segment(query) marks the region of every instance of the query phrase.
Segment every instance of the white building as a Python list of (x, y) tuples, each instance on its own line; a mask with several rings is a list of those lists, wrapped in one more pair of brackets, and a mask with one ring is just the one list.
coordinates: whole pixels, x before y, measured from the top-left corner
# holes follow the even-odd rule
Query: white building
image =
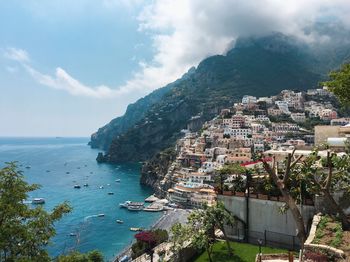
[(244, 105), (255, 104), (257, 102), (257, 98), (254, 96), (244, 95), (246, 96), (243, 96), (242, 100), (242, 104)]
[(293, 121), (298, 122), (305, 122), (306, 120), (306, 118), (305, 113), (291, 113), (291, 117)]

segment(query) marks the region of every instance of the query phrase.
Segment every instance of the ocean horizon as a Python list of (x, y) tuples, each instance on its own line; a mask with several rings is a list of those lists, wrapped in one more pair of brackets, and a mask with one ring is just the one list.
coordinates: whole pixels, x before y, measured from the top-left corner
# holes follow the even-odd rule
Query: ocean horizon
[[(30, 193), (28, 200), (38, 197), (45, 198), (44, 208), (49, 211), (58, 204), (67, 200), (73, 208), (72, 212), (68, 214), (55, 224), (57, 234), (52, 240), (52, 244), (48, 246), (48, 251), (52, 257), (74, 250), (85, 252), (96, 249), (102, 252), (106, 259), (110, 260), (133, 241), (134, 232), (129, 231), (129, 227), (138, 227), (149, 228), (161, 215), (161, 213), (132, 212), (119, 207), (119, 203), (129, 200), (136, 201), (142, 201), (153, 192), (150, 188), (140, 185), (139, 181), (141, 164), (137, 163), (115, 164), (98, 164), (95, 159), (99, 150), (88, 147), (89, 137), (0, 137), (0, 167), (4, 167), (6, 162), (17, 161), (18, 167), (22, 171), (27, 182), (41, 185), (40, 189)], [(117, 219), (124, 220), (123, 224), (116, 223)], [(81, 186), (80, 190), (73, 188), (76, 184)], [(104, 217), (98, 217), (97, 214), (104, 214)], [(87, 182), (88, 188), (84, 186)]]

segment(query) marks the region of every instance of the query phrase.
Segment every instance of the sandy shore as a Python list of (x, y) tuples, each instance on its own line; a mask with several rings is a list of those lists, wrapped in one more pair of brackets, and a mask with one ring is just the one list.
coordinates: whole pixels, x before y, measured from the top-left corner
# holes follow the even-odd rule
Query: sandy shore
[[(191, 211), (192, 210), (180, 209), (175, 209), (173, 210), (169, 210), (164, 214), (155, 222), (151, 228), (152, 229), (164, 229), (168, 231), (169, 231), (172, 226), (176, 223), (185, 223), (187, 222), (187, 218)], [(131, 256), (131, 245), (129, 245), (122, 250), (115, 259), (111, 260), (115, 262), (119, 261), (116, 259), (119, 259), (126, 255)], [(147, 212), (143, 212), (146, 214), (147, 216)]]

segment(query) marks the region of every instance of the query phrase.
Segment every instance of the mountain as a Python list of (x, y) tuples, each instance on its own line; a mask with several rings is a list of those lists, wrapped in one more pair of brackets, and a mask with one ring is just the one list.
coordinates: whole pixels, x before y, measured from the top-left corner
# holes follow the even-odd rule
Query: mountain
[(313, 46), (302, 43), (293, 38), (277, 33), (267, 36), (243, 38), (236, 41), (235, 47), (223, 55), (211, 56), (201, 62), (197, 68), (193, 68), (181, 78), (165, 87), (159, 89), (129, 106), (124, 116), (115, 119), (91, 136), (91, 146), (106, 150), (106, 154), (98, 160), (110, 162), (141, 161), (147, 160), (162, 150), (172, 146), (181, 135), (180, 131), (189, 125), (195, 130), (202, 122), (211, 118), (222, 108), (227, 106), (238, 100), (244, 95), (267, 96), (277, 93), (284, 89), (294, 89), (303, 90), (317, 86), (319, 81), (325, 79), (328, 71), (349, 59), (349, 47), (339, 46), (334, 50), (326, 51), (319, 46)]

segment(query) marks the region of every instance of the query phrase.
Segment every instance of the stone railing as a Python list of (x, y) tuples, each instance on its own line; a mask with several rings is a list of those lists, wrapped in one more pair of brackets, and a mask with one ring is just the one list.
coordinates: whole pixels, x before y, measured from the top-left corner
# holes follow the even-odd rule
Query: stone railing
[(305, 240), (304, 248), (306, 252), (306, 250), (313, 251), (318, 250), (323, 251), (327, 254), (331, 254), (338, 258), (343, 259), (345, 259), (345, 255), (344, 251), (327, 245), (317, 244), (313, 244), (314, 239), (316, 234), (317, 228), (318, 225), (321, 220), (322, 216), (318, 214), (313, 217), (313, 219), (312, 224), (309, 235), (306, 241)]
[[(257, 193), (259, 194), (254, 193), (250, 193), (249, 197), (251, 198), (263, 200), (268, 200), (273, 201), (284, 202), (284, 197), (282, 196), (273, 196)], [(246, 193), (244, 192), (236, 192), (228, 191), (224, 191), (223, 190), (222, 195), (228, 196), (245, 197), (246, 197)], [(303, 204), (304, 205), (313, 206), (314, 204), (312, 200), (310, 199), (304, 199)]]

